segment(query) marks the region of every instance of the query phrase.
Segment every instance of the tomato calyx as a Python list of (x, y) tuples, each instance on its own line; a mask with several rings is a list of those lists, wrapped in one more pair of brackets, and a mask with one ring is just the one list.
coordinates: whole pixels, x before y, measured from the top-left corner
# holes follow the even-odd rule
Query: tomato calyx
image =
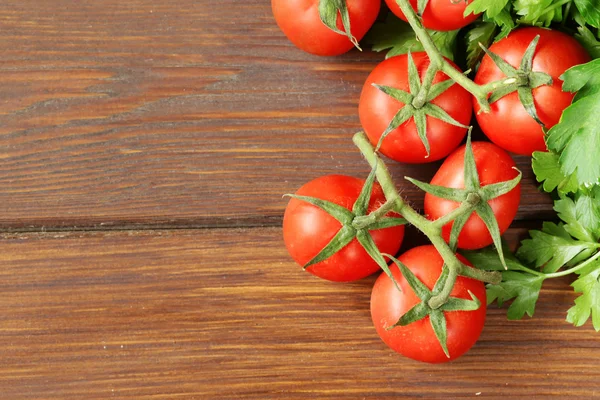
[[(351, 26), (349, 13), (346, 0), (319, 0), (319, 15), (323, 24), (336, 33), (349, 37), (348, 38), (357, 49), (362, 51), (356, 38), (351, 34)], [(338, 29), (337, 24), (338, 13), (340, 15), (344, 31)]]
[(382, 229), (405, 224), (408, 222), (403, 218), (386, 216), (393, 208), (393, 203), (387, 202), (371, 213), (367, 214), (371, 194), (376, 175), (376, 168), (373, 168), (351, 210), (332, 202), (313, 197), (290, 194), (285, 195), (311, 204), (325, 211), (341, 224), (341, 228), (337, 233), (323, 249), (303, 266), (304, 269), (327, 259), (350, 243), (355, 238), (370, 256), (392, 280), (396, 286), (400, 289), (393, 277), (387, 263), (381, 254), (369, 231)]
[(517, 90), (519, 100), (527, 112), (537, 123), (544, 127), (544, 123), (540, 119), (537, 113), (533, 97), (533, 89), (543, 85), (551, 85), (553, 81), (552, 77), (547, 73), (532, 70), (533, 62), (533, 58), (540, 36), (538, 34), (530, 43), (523, 55), (519, 68), (515, 68), (499, 56), (481, 45), (482, 48), (495, 64), (507, 77), (497, 89), (493, 91), (489, 99), (489, 103), (492, 104), (501, 98)]
[(509, 192), (519, 184), (522, 176), (521, 171), (517, 169), (518, 175), (510, 180), (487, 185), (481, 186), (471, 144), (471, 132), (469, 131), (467, 138), (464, 160), (464, 189), (451, 188), (442, 186), (432, 185), (409, 177), (405, 178), (424, 191), (437, 197), (459, 202), (460, 206), (453, 211), (432, 222), (439, 230), (448, 223), (452, 222), (449, 244), (454, 251), (457, 247), (459, 234), (474, 211), (479, 216), (486, 226), (490, 234), (504, 268), (508, 270), (504, 257), (499, 226), (493, 211), (488, 202)]
[(450, 124), (466, 129), (468, 126), (464, 125), (457, 121), (444, 110), (431, 102), (454, 84), (455, 82), (450, 79), (445, 80), (434, 85), (430, 84), (438, 69), (431, 65), (428, 69), (426, 79), (422, 83), (418, 71), (411, 53), (409, 51), (408, 56), (408, 70), (409, 92), (389, 86), (381, 85), (373, 82), (373, 86), (387, 95), (404, 105), (394, 116), (382, 134), (377, 145), (376, 150), (378, 150), (386, 136), (413, 117), (414, 119), (418, 135), (426, 150), (428, 158), (430, 154), (430, 145), (427, 136), (427, 115)]
[(422, 319), (428, 316), (433, 330), (446, 356), (450, 359), (450, 355), (447, 346), (447, 328), (445, 312), (462, 311), (474, 311), (480, 308), (481, 304), (480, 300), (470, 291), (467, 291), (471, 297), (471, 300), (453, 297), (448, 297), (446, 301), (440, 306), (436, 308), (432, 308), (429, 304), (429, 300), (434, 296), (439, 295), (442, 291), (450, 273), (448, 267), (444, 264), (442, 271), (432, 290), (419, 280), (409, 268), (397, 259), (388, 254), (383, 254), (392, 260), (399, 268), (404, 278), (415, 294), (421, 301), (403, 315), (400, 318), (395, 324), (385, 328), (389, 330), (399, 326), (405, 326)]

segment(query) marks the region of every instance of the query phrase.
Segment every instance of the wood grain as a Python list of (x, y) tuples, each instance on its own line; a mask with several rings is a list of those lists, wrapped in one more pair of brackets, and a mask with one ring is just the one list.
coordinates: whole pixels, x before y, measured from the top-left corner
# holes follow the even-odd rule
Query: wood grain
[[(143, 0), (94, 2), (11, 0), (0, 3), (0, 230), (141, 228), (146, 227), (194, 227), (279, 225), (285, 203), (280, 197), (321, 174), (336, 173), (365, 176), (368, 169), (351, 142), (351, 135), (361, 128), (357, 115), (358, 96), (365, 78), (384, 55), (354, 51), (338, 58), (320, 58), (302, 53), (287, 41), (272, 18), (268, 1), (201, 0), (172, 2)], [(517, 218), (526, 220), (552, 216), (550, 199), (538, 192), (526, 157), (517, 159), (524, 174), (523, 204)], [(412, 166), (395, 164), (392, 168), (402, 192), (419, 208), (423, 196), (401, 178), (408, 175), (427, 181), (438, 165)]]
[[(369, 297), (374, 277), (352, 284), (334, 284), (311, 277), (287, 258), (278, 227), (239, 230), (231, 229), (127, 232), (3, 234), (0, 240), (0, 309), (0, 399), (84, 398), (187, 399), (316, 399), (461, 398), (593, 398), (600, 395), (600, 342), (590, 325), (575, 329), (564, 321), (565, 313), (575, 297), (565, 279), (546, 283), (533, 319), (507, 323), (504, 309), (489, 308), (488, 321), (479, 342), (467, 355), (447, 365), (431, 366), (407, 360), (389, 350), (378, 338), (370, 322)], [(511, 241), (523, 231), (510, 231)]]

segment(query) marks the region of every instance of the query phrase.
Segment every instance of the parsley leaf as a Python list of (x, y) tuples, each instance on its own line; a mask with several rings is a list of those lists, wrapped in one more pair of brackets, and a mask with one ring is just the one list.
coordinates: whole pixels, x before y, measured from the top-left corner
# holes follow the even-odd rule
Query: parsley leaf
[[(387, 16), (385, 21), (375, 23), (363, 40), (372, 46), (373, 51), (377, 52), (388, 50), (386, 57), (387, 58), (410, 52), (424, 51), (422, 44), (418, 40), (414, 32), (408, 23), (401, 20), (390, 12)], [(427, 30), (435, 45), (445, 57), (454, 60), (454, 56), (455, 44), (458, 30), (442, 32), (441, 31)]]
[(551, 7), (554, 0), (515, 0), (513, 6), (516, 13), (521, 16), (518, 23), (547, 27), (554, 21), (560, 21), (562, 18), (562, 7)]
[(472, 13), (476, 14), (485, 12), (488, 17), (492, 18), (499, 14), (503, 10), (507, 4), (509, 0), (475, 0), (467, 6), (465, 10), (464, 15), (466, 16)]
[(574, 0), (575, 5), (580, 12), (582, 16), (588, 24), (599, 29), (600, 25), (600, 5), (597, 1), (583, 0)]
[(575, 175), (569, 175), (567, 178), (561, 171), (558, 155), (552, 152), (534, 152), (532, 158), (532, 168), (538, 182), (543, 182), (543, 190), (549, 193), (556, 189), (557, 189), (559, 193), (568, 193), (578, 191), (578, 185)]
[(582, 293), (575, 301), (575, 305), (568, 310), (567, 317), (567, 321), (577, 326), (583, 325), (591, 316), (593, 325), (596, 331), (600, 331), (600, 264), (597, 260), (581, 271), (579, 278), (572, 284), (575, 292)]
[(566, 224), (563, 229), (571, 235), (579, 240), (593, 243), (598, 241), (598, 236), (600, 232), (600, 212), (598, 203), (598, 199), (595, 199), (588, 195), (584, 194), (580, 194), (575, 202), (572, 198), (565, 196), (555, 202), (554, 210), (557, 211), (558, 215)]
[(580, 253), (586, 250), (591, 250), (596, 248), (596, 243), (592, 243), (573, 239), (567, 231), (563, 223), (555, 224), (551, 222), (544, 222), (542, 230), (533, 230), (529, 232), (531, 238), (522, 241), (521, 246), (517, 252), (517, 257), (537, 267), (544, 267), (544, 271), (552, 273), (556, 271), (573, 259)]
[(471, 29), (466, 33), (465, 38), (467, 45), (467, 68), (474, 69), (485, 54), (484, 50), (481, 48), (480, 43), (487, 48), (491, 45), (496, 31), (496, 24), (489, 22), (478, 22), (473, 24)]
[(533, 317), (536, 304), (542, 284), (546, 277), (546, 275), (537, 271), (534, 271), (526, 267), (505, 248), (504, 253), (508, 270), (504, 270), (499, 258), (498, 253), (491, 247), (476, 251), (466, 251), (461, 253), (476, 267), (487, 270), (499, 270), (502, 274), (502, 282), (495, 285), (487, 284), (487, 301), (489, 305), (496, 300), (500, 307), (504, 302), (514, 299), (507, 311), (507, 317), (511, 320), (521, 319), (526, 314)]
[(600, 58), (600, 43), (591, 31), (585, 26), (578, 26), (578, 32), (575, 37), (584, 47), (591, 56), (593, 59)]
[(507, 36), (515, 27), (515, 23), (510, 13), (509, 8), (506, 8), (498, 14), (493, 17), (489, 17), (486, 12), (483, 19), (486, 21), (493, 22), (501, 28), (501, 31), (497, 35), (493, 41), (497, 41)]
[(548, 148), (560, 154), (559, 160), (563, 174), (567, 176), (575, 173), (579, 186), (589, 186), (600, 183), (600, 165), (597, 161), (597, 155), (600, 151), (600, 58), (585, 64), (576, 66), (566, 71), (560, 78), (564, 80), (563, 91), (579, 91), (572, 104), (564, 110), (560, 122), (549, 130), (547, 140)]

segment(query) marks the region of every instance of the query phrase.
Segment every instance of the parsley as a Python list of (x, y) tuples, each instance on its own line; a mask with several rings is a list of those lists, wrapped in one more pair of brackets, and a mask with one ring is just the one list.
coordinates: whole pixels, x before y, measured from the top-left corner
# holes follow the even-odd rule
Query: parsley
[[(373, 51), (379, 52), (384, 50), (388, 50), (386, 57), (387, 58), (411, 52), (423, 51), (423, 46), (418, 40), (414, 32), (408, 23), (401, 20), (390, 12), (387, 16), (385, 22), (379, 22), (374, 25), (364, 39), (366, 43), (372, 45)], [(445, 32), (429, 30), (428, 31), (435, 45), (445, 57), (454, 60), (454, 52), (458, 30)]]
[(467, 45), (467, 67), (471, 69), (475, 68), (485, 53), (480, 44), (488, 48), (492, 43), (496, 29), (496, 24), (489, 22), (479, 22), (472, 25), (472, 27), (465, 36), (465, 40)]

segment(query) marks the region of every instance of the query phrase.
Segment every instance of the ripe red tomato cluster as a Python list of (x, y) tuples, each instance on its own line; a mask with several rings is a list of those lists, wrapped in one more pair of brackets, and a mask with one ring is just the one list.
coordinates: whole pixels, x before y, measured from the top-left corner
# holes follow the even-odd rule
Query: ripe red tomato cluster
[[(543, 128), (527, 113), (515, 91), (492, 103), (490, 113), (481, 113), (479, 104), (470, 93), (454, 83), (429, 102), (443, 111), (459, 124), (452, 124), (430, 115), (426, 115), (426, 134), (429, 146), (427, 150), (412, 117), (387, 133), (379, 150), (391, 159), (405, 163), (424, 163), (446, 158), (430, 183), (451, 188), (464, 188), (464, 160), (465, 146), (459, 147), (467, 131), (463, 125), (470, 125), (474, 107), (479, 126), (492, 142), (473, 142), (472, 149), (481, 186), (507, 181), (518, 175), (513, 159), (506, 151), (529, 155), (534, 151), (546, 151)], [(420, 301), (395, 265), (391, 267), (392, 274), (403, 290), (399, 292), (388, 275), (382, 273), (374, 285), (371, 298), (372, 320), (379, 335), (388, 346), (407, 357), (433, 363), (449, 361), (463, 354), (477, 341), (485, 321), (486, 297), (484, 283), (460, 276), (450, 296), (468, 299), (471, 291), (482, 304), (476, 311), (445, 312), (447, 320), (447, 343), (450, 359), (444, 354), (427, 317), (409, 325), (390, 329), (404, 313)], [(491, 50), (517, 69), (529, 44), (539, 34), (539, 40), (533, 59), (533, 71), (545, 72), (553, 78), (552, 84), (535, 88), (532, 93), (539, 117), (547, 129), (557, 123), (563, 110), (570, 104), (573, 94), (562, 92), (560, 75), (571, 66), (587, 62), (589, 57), (580, 45), (568, 35), (547, 29), (522, 27), (491, 46)], [(382, 86), (410, 93), (409, 60), (408, 55), (399, 55), (380, 62), (365, 80), (358, 107), (360, 121), (371, 143), (375, 146), (399, 111), (407, 105), (382, 90)], [(353, 48), (348, 37), (325, 28), (319, 17), (319, 0), (272, 0), (273, 13), (280, 28), (297, 47), (316, 55), (338, 55)], [(285, 244), (293, 259), (304, 266), (334, 239), (342, 227), (341, 223), (319, 207), (295, 198), (289, 202), (284, 215), (283, 227)], [(357, 240), (353, 240), (334, 255), (307, 268), (308, 272), (330, 281), (349, 281), (364, 278), (380, 269)], [(297, 195), (319, 198), (351, 210), (364, 184), (364, 180), (342, 175), (319, 177), (300, 188)], [(459, 29), (473, 22), (478, 15), (462, 16), (469, 1), (430, 0), (421, 19), (426, 28), (441, 30)], [(433, 246), (421, 246), (407, 251), (398, 258), (431, 290), (441, 273), (444, 260)], [(380, 8), (380, 0), (346, 0), (353, 34), (359, 41), (374, 22)], [(473, 212), (459, 234), (457, 247), (463, 249), (480, 249), (493, 243), (485, 223)], [(520, 184), (509, 192), (488, 202), (497, 220), (501, 235), (506, 231), (517, 213), (520, 199)], [(402, 243), (405, 228), (397, 226), (370, 231), (374, 243), (382, 253), (396, 254)], [(459, 206), (458, 202), (425, 194), (424, 212), (431, 221), (441, 218)], [(474, 80), (480, 85), (507, 78), (488, 56), (484, 56)], [(419, 77), (423, 81), (429, 62), (427, 53), (411, 54)], [(368, 212), (374, 211), (386, 201), (381, 187), (375, 185), (371, 194)], [(405, 19), (395, 0), (385, 0), (392, 12)], [(452, 225), (452, 221), (442, 228), (442, 236), (448, 242)], [(450, 78), (439, 71), (432, 80), (434, 85)], [(342, 21), (338, 17), (338, 28), (343, 29)], [(412, 7), (416, 8), (417, 0), (411, 0)]]

